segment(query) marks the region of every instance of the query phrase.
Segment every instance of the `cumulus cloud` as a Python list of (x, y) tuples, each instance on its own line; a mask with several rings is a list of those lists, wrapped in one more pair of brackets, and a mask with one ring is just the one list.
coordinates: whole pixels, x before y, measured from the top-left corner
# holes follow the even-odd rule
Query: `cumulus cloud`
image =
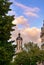
[(12, 23), (18, 25), (22, 25), (28, 27), (29, 25), (28, 26), (28, 21), (25, 17), (24, 19), (24, 16), (20, 16), (16, 18)]
[[(16, 18), (13, 22), (13, 24), (17, 24), (17, 26), (13, 28), (16, 30), (13, 32), (12, 33), (12, 39), (15, 40), (18, 35), (19, 31), (20, 32), (23, 39), (23, 43), (27, 43), (27, 42), (31, 41), (39, 43), (41, 42), (40, 35), (40, 29), (39, 29), (35, 27), (30, 28), (28, 25), (28, 20), (22, 16), (20, 16)], [(22, 25), (26, 26), (24, 27), (19, 30), (18, 26), (19, 24)]]
[(24, 39), (24, 41), (28, 41), (27, 42), (29, 41), (38, 42), (39, 44), (40, 40), (40, 29), (36, 28), (37, 27), (33, 27), (31, 28), (26, 28), (21, 30), (21, 33), (24, 35), (22, 35)]
[[(40, 29), (39, 29), (35, 27), (30, 28), (28, 22), (28, 20), (23, 16), (18, 16), (20, 17), (16, 17), (15, 20), (14, 19), (12, 23), (17, 25), (15, 28), (14, 26), (15, 31), (11, 32), (12, 36), (11, 35), (12, 39), (10, 40), (16, 40), (16, 36), (17, 38), (19, 31), (21, 34), (22, 39), (23, 37), (23, 43), (28, 43), (26, 42), (32, 41), (38, 43), (42, 42), (41, 41), (40, 36)], [(15, 2), (15, 5), (23, 9), (25, 11), (22, 13), (28, 16), (30, 16), (39, 17), (37, 13), (38, 13), (40, 9), (38, 7), (34, 7), (34, 8), (26, 6), (17, 2)], [(20, 25), (25, 26), (19, 30), (18, 26), (19, 26)], [(13, 10), (12, 12), (8, 12), (11, 14), (13, 14)], [(15, 12), (14, 11), (14, 13), (15, 13)]]
[(40, 29), (39, 29), (35, 27), (29, 28), (31, 27), (21, 29), (20, 31), (16, 25), (15, 31), (13, 32), (12, 33), (12, 39), (15, 40), (16, 40), (16, 36), (17, 38), (19, 31), (21, 34), (22, 39), (23, 37), (23, 44), (29, 42), (30, 41), (35, 42), (39, 44), (40, 44), (41, 41), (40, 36)]
[[(36, 13), (39, 12), (40, 10), (38, 7), (28, 7), (28, 6), (22, 4), (17, 2), (15, 2), (15, 5), (21, 8), (25, 11), (23, 12), (25, 15), (27, 15), (27, 16), (34, 16), (34, 17), (39, 17), (39, 15)], [(25, 13), (24, 13), (25, 12)]]

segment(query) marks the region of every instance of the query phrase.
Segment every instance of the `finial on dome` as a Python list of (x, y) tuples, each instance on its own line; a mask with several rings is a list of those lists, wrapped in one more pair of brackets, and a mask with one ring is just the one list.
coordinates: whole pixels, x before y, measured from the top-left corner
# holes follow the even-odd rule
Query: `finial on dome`
[(18, 36), (20, 37), (21, 34), (19, 32)]

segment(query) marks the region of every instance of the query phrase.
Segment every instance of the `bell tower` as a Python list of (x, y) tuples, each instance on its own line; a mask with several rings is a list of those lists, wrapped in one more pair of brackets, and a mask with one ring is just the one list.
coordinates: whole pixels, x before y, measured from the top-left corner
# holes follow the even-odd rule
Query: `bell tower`
[(17, 48), (16, 49), (16, 53), (20, 52), (22, 49), (22, 42), (23, 40), (20, 33), (19, 33), (17, 38), (16, 39)]
[(41, 36), (40, 34), (41, 39), (41, 43), (44, 43), (44, 19), (43, 22), (43, 26), (41, 28)]

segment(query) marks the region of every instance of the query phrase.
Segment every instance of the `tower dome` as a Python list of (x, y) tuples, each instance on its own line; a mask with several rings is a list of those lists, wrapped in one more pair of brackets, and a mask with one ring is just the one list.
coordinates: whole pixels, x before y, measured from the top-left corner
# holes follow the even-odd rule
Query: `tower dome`
[(19, 33), (17, 38), (15, 39), (18, 40), (23, 40), (20, 33)]

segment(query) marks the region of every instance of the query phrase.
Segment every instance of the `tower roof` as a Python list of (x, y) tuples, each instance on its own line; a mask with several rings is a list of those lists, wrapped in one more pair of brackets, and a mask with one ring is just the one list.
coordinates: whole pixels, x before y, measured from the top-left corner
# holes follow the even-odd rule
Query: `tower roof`
[(18, 33), (18, 38), (17, 36), (16, 40), (23, 40), (20, 33)]

